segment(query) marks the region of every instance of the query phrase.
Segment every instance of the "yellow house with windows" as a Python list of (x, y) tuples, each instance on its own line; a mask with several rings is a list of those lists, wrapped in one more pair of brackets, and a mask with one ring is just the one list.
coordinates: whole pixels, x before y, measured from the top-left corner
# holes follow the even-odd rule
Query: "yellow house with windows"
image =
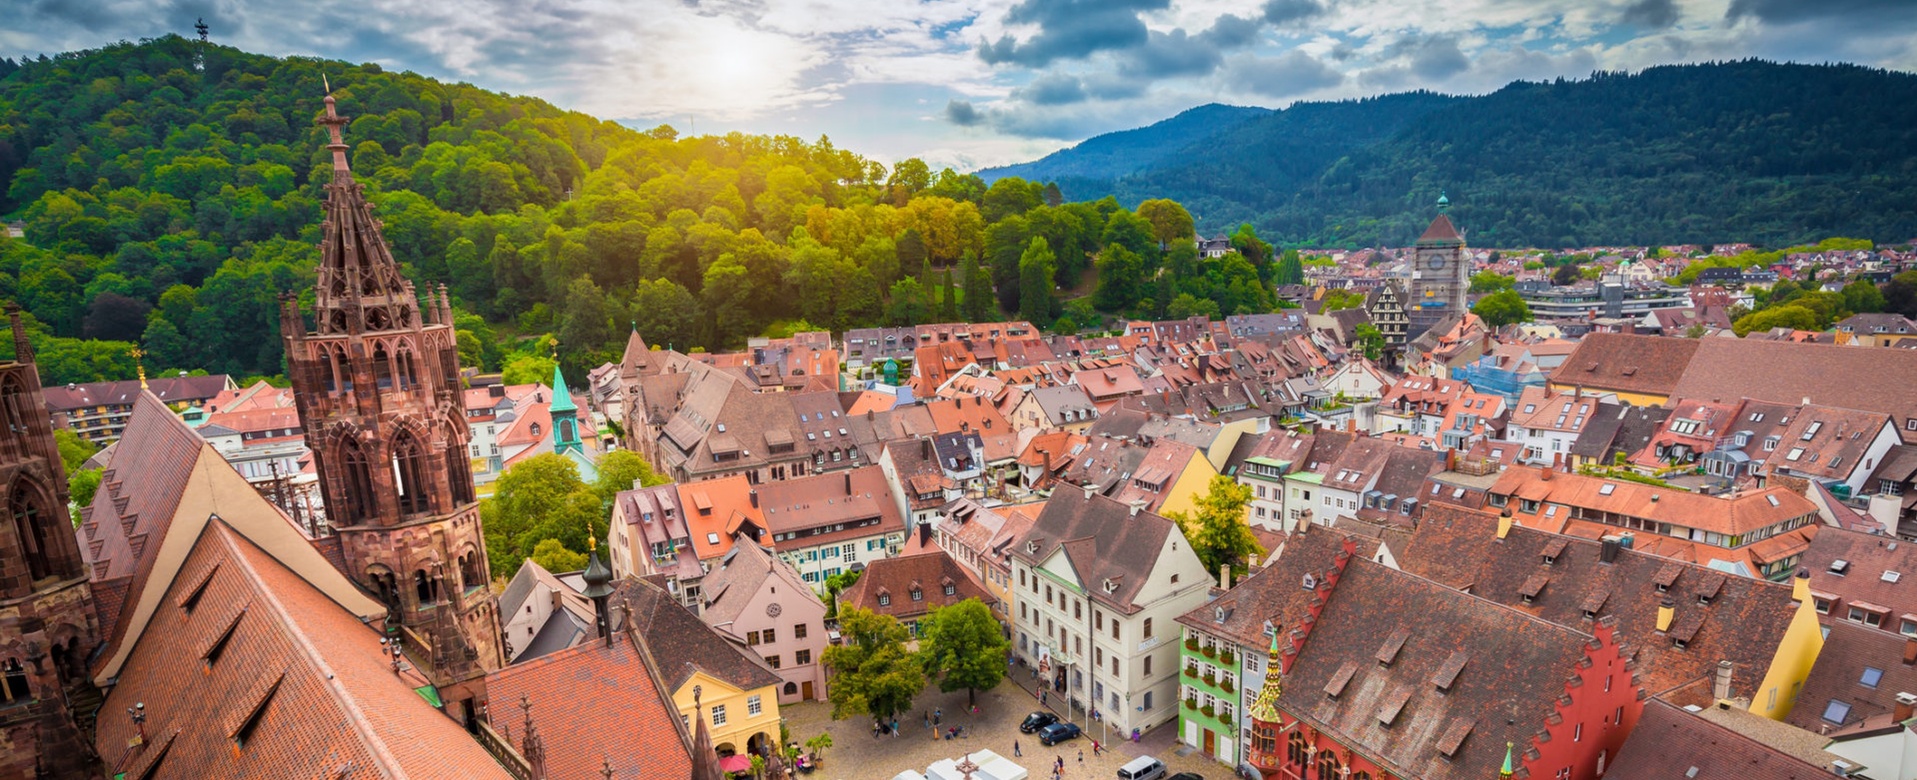
[(1196, 500), (1208, 490), (1211, 479), (1219, 474), (1203, 451), (1187, 443), (1161, 438), (1153, 443), (1130, 475), (1112, 494), (1114, 498), (1129, 503), (1143, 502), (1143, 510), (1161, 514), (1194, 511)]
[(643, 638), (688, 729), (696, 729), (695, 717), (705, 717), (715, 749), (722, 756), (776, 750), (780, 734), (779, 687), (784, 681), (768, 663), (743, 642), (705, 624), (664, 589), (636, 578), (619, 581), (615, 594), (608, 600), (614, 605), (613, 622), (624, 630), (626, 619)]

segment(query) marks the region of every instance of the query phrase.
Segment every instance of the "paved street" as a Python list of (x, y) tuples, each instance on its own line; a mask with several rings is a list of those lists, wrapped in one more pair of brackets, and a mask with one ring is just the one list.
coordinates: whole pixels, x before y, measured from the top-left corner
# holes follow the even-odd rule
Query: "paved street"
[[(1170, 723), (1145, 736), (1140, 746), (1124, 742), (1095, 757), (1090, 749), (1092, 737), (1108, 745), (1096, 723), (1088, 735), (1052, 748), (1040, 748), (1035, 736), (1018, 733), (1017, 724), (1039, 706), (1033, 694), (1008, 680), (993, 690), (978, 693), (979, 715), (967, 713), (965, 691), (947, 694), (932, 686), (918, 697), (915, 711), (899, 717), (901, 735), (873, 737), (868, 718), (831, 721), (829, 703), (813, 702), (782, 706), (792, 739), (801, 743), (824, 730), (832, 732), (835, 746), (825, 752), (822, 768), (808, 777), (817, 780), (887, 780), (906, 768), (922, 772), (934, 761), (977, 749), (991, 749), (1025, 766), (1034, 780), (1050, 777), (1051, 764), (1061, 755), (1065, 760), (1065, 778), (1114, 778), (1118, 766), (1149, 750), (1174, 772), (1191, 771), (1211, 780), (1231, 778), (1231, 769), (1198, 756), (1180, 756), (1172, 750)], [(930, 712), (942, 708), (941, 728), (960, 725), (971, 736), (955, 740), (935, 740), (921, 718), (920, 710)], [(1023, 751), (1023, 757), (1013, 757), (1014, 740)]]

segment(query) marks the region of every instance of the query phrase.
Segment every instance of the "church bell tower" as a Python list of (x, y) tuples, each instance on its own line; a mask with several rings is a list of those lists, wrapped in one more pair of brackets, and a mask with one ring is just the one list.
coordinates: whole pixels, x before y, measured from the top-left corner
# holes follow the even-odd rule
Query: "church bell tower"
[(341, 118), (329, 93), (319, 124), (328, 128), (333, 166), (326, 193), (312, 327), (309, 331), (296, 298), (283, 297), (281, 323), (290, 378), (319, 479), (327, 521), (340, 538), (347, 576), (388, 604), (385, 632), (399, 641), (457, 718), (470, 719), (483, 693), (483, 675), (504, 665), (496, 600), (488, 586), (489, 570), (469, 459), (469, 430), (464, 418), (451, 304), (444, 287), (426, 292), (424, 305), (411, 282), (402, 277), (365, 195), (348, 166)]

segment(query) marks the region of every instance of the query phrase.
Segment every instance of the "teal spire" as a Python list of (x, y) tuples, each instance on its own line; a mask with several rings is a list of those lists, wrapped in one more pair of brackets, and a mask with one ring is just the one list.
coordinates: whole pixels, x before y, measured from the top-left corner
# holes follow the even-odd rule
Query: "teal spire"
[(553, 401), (550, 408), (553, 413), (564, 412), (576, 412), (577, 408), (570, 396), (563, 374), (556, 364), (552, 383)]
[(552, 422), (553, 452), (558, 453), (575, 452), (583, 454), (584, 450), (578, 431), (577, 408), (568, 391), (562, 372), (555, 366), (552, 388), (553, 400), (549, 407)]
[(1500, 778), (1510, 778), (1514, 776), (1515, 770), (1513, 764), (1513, 743), (1507, 741), (1507, 752), (1501, 769), (1499, 775)]
[(1440, 196), (1437, 202), (1438, 209), (1440, 213), (1444, 213), (1448, 212), (1449, 200), (1447, 195), (1441, 190)]

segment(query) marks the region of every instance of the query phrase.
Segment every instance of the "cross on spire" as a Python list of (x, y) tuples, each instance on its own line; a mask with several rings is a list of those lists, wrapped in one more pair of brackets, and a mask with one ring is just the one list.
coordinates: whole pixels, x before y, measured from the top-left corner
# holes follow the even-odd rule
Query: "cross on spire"
[(327, 147), (332, 152), (335, 180), (339, 179), (343, 174), (350, 175), (346, 154), (348, 148), (343, 139), (342, 127), (348, 123), (348, 118), (336, 114), (335, 99), (331, 94), (330, 83), (323, 74), (323, 84), (326, 92), (323, 102), (325, 109), (325, 115), (316, 120), (317, 124), (327, 127), (330, 141)]

